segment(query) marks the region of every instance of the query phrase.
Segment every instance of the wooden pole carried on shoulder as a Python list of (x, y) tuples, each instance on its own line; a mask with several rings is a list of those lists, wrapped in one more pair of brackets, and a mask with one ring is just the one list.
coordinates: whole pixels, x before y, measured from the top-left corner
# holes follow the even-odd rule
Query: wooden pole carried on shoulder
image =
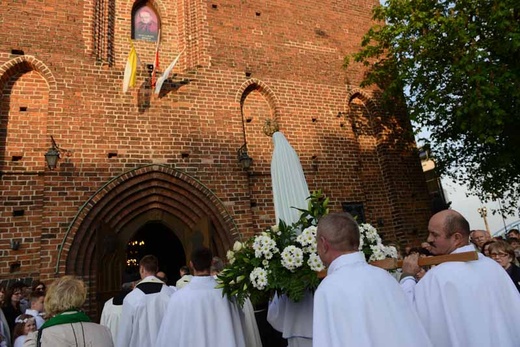
[[(474, 251), (466, 252), (443, 255), (426, 257), (420, 257), (418, 260), (418, 266), (425, 266), (438, 265), (445, 262), (460, 261), (464, 262), (478, 260), (478, 252)], [(394, 270), (402, 267), (404, 261), (393, 258), (386, 258), (388, 259), (379, 260), (370, 262), (369, 264), (386, 270)], [(324, 278), (326, 275), (328, 271), (324, 270), (318, 273), (318, 278)]]
[[(438, 265), (445, 262), (460, 261), (464, 262), (469, 261), (478, 260), (478, 253), (475, 251), (471, 251), (469, 252), (455, 253), (451, 254), (435, 256), (427, 257), (419, 257), (418, 262), (419, 267), (425, 266)], [(371, 265), (382, 268), (388, 270), (392, 270), (402, 268), (403, 260), (398, 260), (394, 258), (388, 258), (386, 259), (370, 262), (370, 266)]]

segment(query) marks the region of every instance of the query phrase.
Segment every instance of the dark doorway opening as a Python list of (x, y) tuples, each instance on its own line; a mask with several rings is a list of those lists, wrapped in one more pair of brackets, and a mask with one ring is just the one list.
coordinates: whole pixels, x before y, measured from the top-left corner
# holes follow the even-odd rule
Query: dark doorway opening
[(126, 256), (125, 278), (131, 279), (139, 276), (139, 262), (142, 257), (148, 254), (155, 255), (159, 261), (159, 269), (166, 273), (169, 285), (174, 285), (179, 278), (179, 270), (181, 266), (186, 265), (186, 256), (182, 244), (173, 231), (159, 222), (152, 222), (141, 227), (129, 241), (127, 245)]

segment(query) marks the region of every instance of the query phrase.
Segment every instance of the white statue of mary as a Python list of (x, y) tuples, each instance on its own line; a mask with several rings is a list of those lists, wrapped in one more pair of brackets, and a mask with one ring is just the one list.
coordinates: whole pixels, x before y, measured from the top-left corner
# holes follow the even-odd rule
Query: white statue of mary
[[(275, 132), (273, 136), (274, 150), (271, 165), (271, 173), (275, 212), (277, 221), (282, 220), (288, 224), (297, 222), (301, 213), (293, 207), (306, 209), (308, 204), (306, 200), (310, 195), (301, 164), (298, 155), (281, 132)], [(274, 297), (269, 304), (267, 321), (277, 330), (283, 333), (283, 337), (287, 339), (289, 347), (312, 347), (313, 294), (308, 292), (300, 302), (296, 303), (290, 300), (284, 295)]]

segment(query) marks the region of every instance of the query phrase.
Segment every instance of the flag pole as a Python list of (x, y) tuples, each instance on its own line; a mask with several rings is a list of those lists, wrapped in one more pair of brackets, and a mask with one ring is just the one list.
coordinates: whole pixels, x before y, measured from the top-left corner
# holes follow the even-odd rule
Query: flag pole
[(161, 29), (159, 29), (158, 32), (156, 48), (155, 53), (154, 63), (154, 67), (152, 72), (151, 81), (151, 85), (152, 89), (154, 89), (156, 85), (156, 77), (157, 71), (159, 67), (159, 52), (161, 33)]

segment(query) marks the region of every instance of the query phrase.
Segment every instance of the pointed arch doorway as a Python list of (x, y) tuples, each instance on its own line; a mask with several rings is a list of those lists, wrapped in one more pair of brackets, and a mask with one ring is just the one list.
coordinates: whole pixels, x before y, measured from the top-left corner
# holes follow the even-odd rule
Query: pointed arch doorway
[(187, 257), (182, 243), (172, 230), (160, 221), (155, 221), (146, 224), (141, 227), (129, 241), (126, 246), (126, 264), (123, 264), (124, 267), (123, 282), (125, 282), (125, 277), (130, 280), (139, 276), (139, 262), (142, 257), (146, 255), (151, 254), (157, 257), (159, 262), (159, 270), (165, 273), (168, 280), (168, 285), (174, 285), (179, 277), (179, 270), (181, 266), (186, 265)]
[(127, 268), (129, 242), (144, 241), (145, 247), (142, 252), (155, 254), (164, 265), (164, 271), (175, 280), (179, 264), (185, 265), (193, 248), (202, 245), (209, 247), (217, 255), (223, 257), (234, 241), (240, 238), (236, 225), (223, 204), (213, 192), (196, 179), (174, 169), (158, 165), (149, 165), (132, 170), (115, 177), (94, 193), (78, 212), (68, 229), (61, 246), (56, 265), (56, 274), (71, 274), (82, 277), (86, 281), (89, 290), (85, 309), (93, 316), (99, 316), (104, 302), (118, 292), (124, 279)]

